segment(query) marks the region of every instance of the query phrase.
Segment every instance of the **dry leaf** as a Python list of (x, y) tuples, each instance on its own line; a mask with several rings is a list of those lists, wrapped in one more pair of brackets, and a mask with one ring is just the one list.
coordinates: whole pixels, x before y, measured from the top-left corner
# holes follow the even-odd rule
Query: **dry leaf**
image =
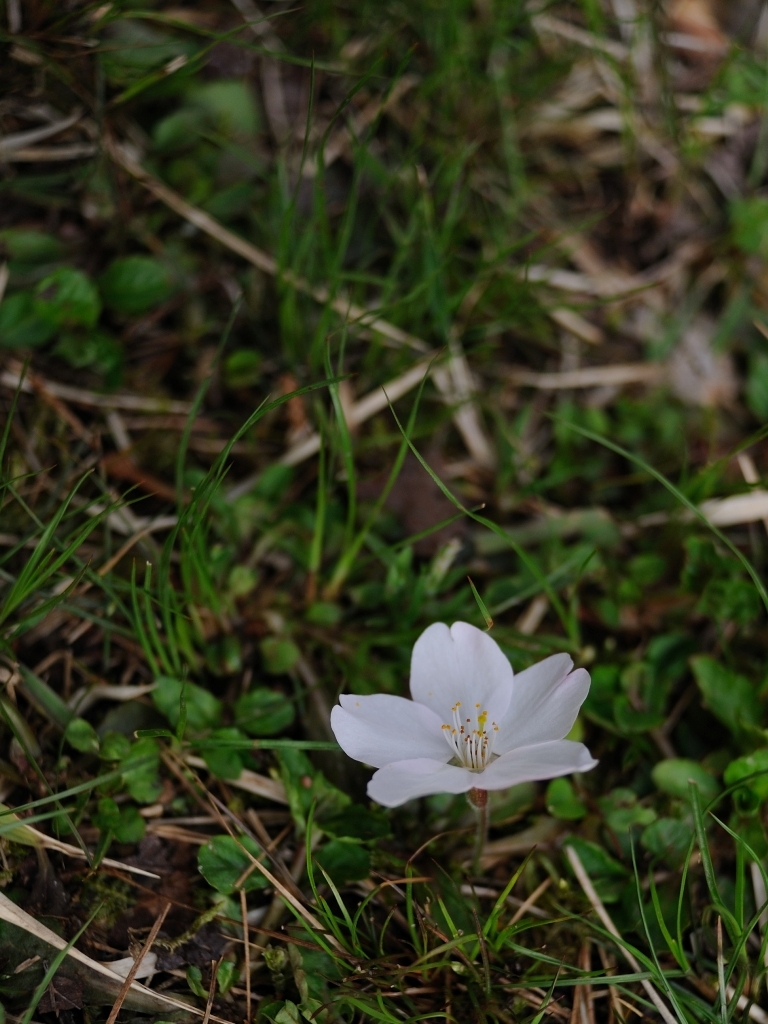
[(686, 330), (671, 357), (668, 365), (671, 385), (680, 399), (692, 405), (709, 406), (729, 406), (735, 401), (738, 385), (732, 362), (728, 354), (715, 352), (711, 343), (715, 332), (715, 322), (709, 317), (702, 315), (694, 320)]

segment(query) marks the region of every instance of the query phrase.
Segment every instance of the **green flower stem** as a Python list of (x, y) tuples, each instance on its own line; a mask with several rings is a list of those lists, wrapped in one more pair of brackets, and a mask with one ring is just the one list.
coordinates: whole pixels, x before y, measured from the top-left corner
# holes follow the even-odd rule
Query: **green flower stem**
[(476, 827), (472, 867), (473, 875), (478, 875), (480, 871), (482, 854), (487, 841), (489, 822), (488, 799), (488, 791), (474, 787), (468, 794), (468, 799), (476, 814)]

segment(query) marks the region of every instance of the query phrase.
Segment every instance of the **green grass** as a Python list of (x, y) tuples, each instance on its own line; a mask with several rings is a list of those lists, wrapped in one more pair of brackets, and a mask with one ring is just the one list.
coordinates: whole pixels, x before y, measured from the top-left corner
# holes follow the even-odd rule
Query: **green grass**
[[(5, 0), (0, 123), (0, 257), (9, 274), (0, 306), (0, 509), (0, 801), (42, 832), (83, 852), (80, 858), (32, 846), (15, 818), (0, 816), (0, 879), (6, 896), (94, 960), (108, 961), (143, 943), (167, 896), (173, 904), (153, 949), (160, 959), (151, 988), (188, 1001), (224, 1020), (355, 1022), (668, 1019), (683, 1022), (765, 1019), (767, 886), (766, 535), (761, 518), (713, 527), (700, 505), (751, 491), (739, 454), (766, 472), (768, 207), (764, 194), (766, 64), (732, 9), (721, 56), (672, 49), (663, 12), (642, 6), (634, 34), (598, 3), (559, 4), (537, 14), (518, 1), (269, 5), (253, 33), (230, 3), (22, 5), (20, 31)], [(473, 867), (474, 814), (464, 797), (432, 796), (388, 813), (365, 800), (366, 770), (337, 749), (327, 719), (339, 692), (406, 694), (411, 645), (430, 622), (458, 620), (489, 628), (517, 670), (560, 650), (591, 671), (592, 689), (574, 730), (601, 762), (590, 774), (491, 795), (489, 845)], [(105, 1022), (116, 995), (84, 967), (5, 919), (0, 924), (0, 1013), (13, 1020)], [(659, 383), (549, 390), (514, 375), (663, 362)], [(77, 110), (83, 120), (36, 143), (39, 159), (14, 158), (13, 137)], [(182, 1019), (133, 991), (119, 1020)], [(348, 423), (348, 409), (383, 385), (388, 397), (365, 421)], [(319, 451), (300, 461), (283, 457), (316, 432)], [(144, 184), (115, 158), (114, 142), (151, 177)], [(104, 865), (104, 857), (161, 874), (159, 882)], [(397, 382), (425, 357), (433, 365), (401, 392)], [(243, 910), (250, 913), (248, 958), (243, 947)], [(654, 59), (642, 63), (646, 29)]]

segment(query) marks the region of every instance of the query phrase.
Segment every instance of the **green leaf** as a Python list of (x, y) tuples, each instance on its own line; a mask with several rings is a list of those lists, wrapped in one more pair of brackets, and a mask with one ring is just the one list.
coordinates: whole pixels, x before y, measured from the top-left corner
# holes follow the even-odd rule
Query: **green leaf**
[(745, 726), (759, 726), (761, 718), (761, 709), (757, 694), (757, 688), (745, 677), (731, 670), (708, 656), (699, 656), (691, 659), (692, 669), (706, 706), (722, 722), (737, 736)]
[(210, 82), (198, 86), (189, 93), (188, 103), (191, 107), (199, 109), (203, 114), (209, 126), (220, 134), (245, 140), (257, 133), (259, 121), (257, 106), (248, 80), (229, 79)]
[(749, 369), (745, 391), (747, 404), (751, 412), (762, 421), (768, 420), (768, 353), (753, 353), (749, 362)]
[(296, 644), (290, 640), (276, 637), (269, 637), (261, 642), (260, 648), (265, 670), (268, 674), (279, 675), (288, 672), (300, 658), (300, 652)]
[(602, 846), (574, 835), (566, 840), (565, 845), (573, 845), (585, 869), (592, 879), (598, 894), (604, 902), (613, 903), (620, 901), (627, 884), (628, 873), (622, 864), (607, 853)]
[(335, 884), (343, 884), (353, 881), (359, 881), (368, 877), (370, 872), (370, 856), (367, 850), (357, 843), (342, 839), (333, 839), (328, 843), (315, 855), (315, 859), (326, 872)]
[(235, 984), (238, 974), (236, 961), (226, 959), (221, 961), (217, 971), (217, 984), (220, 992), (224, 994)]
[(337, 838), (349, 838), (369, 842), (384, 838), (390, 834), (391, 830), (389, 822), (385, 815), (356, 804), (352, 804), (332, 816), (325, 818), (322, 824), (322, 830), (326, 833)]
[[(213, 775), (222, 779), (237, 779), (241, 773), (244, 767), (241, 755), (233, 746), (227, 746), (226, 742), (220, 747), (206, 745), (203, 749), (203, 757), (208, 768)], [(247, 738), (239, 729), (228, 727), (214, 730), (210, 737), (210, 741), (243, 741), (245, 747), (248, 742)]]
[[(230, 896), (235, 890), (235, 885), (252, 863), (245, 850), (249, 851), (255, 858), (259, 856), (260, 850), (254, 841), (247, 836), (241, 836), (238, 840), (226, 834), (214, 837), (198, 850), (198, 869), (209, 884), (224, 895)], [(248, 891), (266, 887), (267, 881), (258, 869), (254, 869), (244, 883), (243, 888)]]
[(467, 576), (470, 587), (472, 593), (481, 615), (485, 623), (486, 631), (489, 631), (493, 626), (493, 619), (471, 578)]
[(577, 836), (571, 836), (566, 839), (564, 845), (573, 845), (587, 873), (592, 877), (602, 876), (620, 878), (626, 878), (628, 873), (625, 867), (618, 861), (609, 855), (602, 846)]
[(256, 572), (247, 566), (237, 565), (231, 570), (228, 580), (228, 587), (230, 595), (235, 598), (241, 598), (249, 595), (256, 587), (258, 580)]
[(252, 182), (240, 181), (221, 189), (211, 196), (202, 204), (205, 211), (212, 216), (225, 222), (245, 213), (252, 207), (258, 193), (258, 189)]
[(159, 152), (169, 153), (175, 150), (187, 149), (196, 144), (204, 127), (203, 122), (203, 115), (201, 111), (188, 108), (182, 108), (173, 112), (160, 120), (154, 125), (152, 136), (155, 149)]
[(281, 778), (285, 786), (290, 808), (299, 833), (303, 834), (306, 828), (307, 815), (316, 800), (315, 819), (322, 829), (325, 819), (331, 819), (351, 803), (349, 796), (330, 783), (321, 772), (315, 770), (308, 757), (300, 750), (289, 748), (277, 751), (281, 772)]
[(170, 270), (164, 263), (152, 257), (136, 255), (114, 260), (99, 279), (99, 288), (105, 304), (108, 308), (120, 313), (133, 314), (143, 313), (167, 300), (174, 292), (175, 288)]
[(731, 762), (727, 767), (724, 773), (724, 782), (729, 786), (749, 776), (753, 776), (745, 785), (734, 791), (733, 797), (741, 814), (756, 814), (761, 804), (768, 796), (768, 749), (763, 748), (755, 751), (751, 754), (739, 758)]
[(664, 722), (664, 714), (653, 710), (640, 710), (636, 709), (625, 694), (620, 694), (613, 700), (613, 714), (617, 725), (622, 732), (631, 733), (645, 732), (650, 729), (659, 727)]
[(261, 374), (260, 368), (262, 360), (260, 355), (255, 349), (239, 349), (229, 355), (224, 362), (224, 380), (227, 386), (234, 389), (250, 387), (259, 381)]
[(619, 787), (615, 789), (607, 796), (599, 799), (597, 803), (605, 818), (606, 825), (618, 835), (623, 837), (632, 826), (648, 826), (656, 820), (656, 813), (653, 808), (642, 806), (637, 800), (637, 796), (633, 790)]
[(195, 45), (163, 32), (139, 20), (120, 18), (109, 24), (106, 31), (106, 44), (103, 48), (102, 63), (107, 80), (114, 85), (126, 85), (135, 81), (147, 73), (183, 55), (191, 56), (195, 49)]
[(47, 682), (43, 680), (25, 666), (20, 664), (20, 670), (26, 695), (31, 698), (38, 708), (58, 729), (64, 731), (75, 717), (72, 711), (63, 699)]
[(716, 779), (697, 762), (686, 759), (673, 758), (660, 761), (654, 767), (651, 774), (654, 782), (661, 791), (678, 799), (687, 800), (689, 795), (689, 781), (693, 780), (698, 787), (703, 799), (708, 802), (720, 793), (720, 787)]
[(296, 1004), (287, 999), (274, 1018), (275, 1024), (304, 1024), (303, 1016), (300, 1012)]
[(195, 965), (189, 965), (186, 974), (186, 980), (191, 991), (197, 996), (202, 999), (208, 998), (208, 992), (202, 982), (202, 973), (200, 968)]
[(63, 359), (75, 368), (92, 367), (115, 379), (122, 369), (123, 355), (122, 348), (117, 340), (104, 332), (96, 330), (88, 332), (82, 330), (78, 331), (64, 331), (60, 336), (53, 350), (53, 354)]
[(84, 753), (99, 753), (100, 746), (98, 736), (94, 728), (84, 718), (73, 718), (67, 726), (64, 736), (65, 740), (75, 749)]
[(51, 235), (32, 230), (8, 228), (0, 231), (0, 242), (4, 251), (11, 259), (23, 264), (44, 264), (60, 259), (63, 254), (63, 248), (58, 239)]
[(319, 601), (314, 603), (308, 608), (305, 616), (306, 621), (315, 625), (326, 626), (334, 626), (341, 620), (343, 613), (342, 608), (337, 604), (331, 602)]
[(644, 831), (641, 838), (641, 845), (652, 855), (661, 857), (672, 866), (676, 867), (680, 865), (687, 853), (694, 830), (691, 821), (667, 817), (659, 819), (647, 827)]
[(112, 829), (116, 840), (121, 843), (138, 843), (144, 838), (146, 827), (146, 822), (141, 816), (138, 809), (135, 805), (126, 805), (120, 809), (120, 819), (117, 827)]
[(294, 705), (282, 691), (259, 687), (244, 693), (235, 703), (234, 714), (236, 725), (251, 736), (272, 736), (286, 729), (293, 723), (295, 715)]
[(111, 832), (117, 841), (123, 843), (139, 843), (144, 836), (146, 828), (146, 824), (135, 805), (126, 805), (121, 808), (114, 799), (106, 797), (99, 800), (97, 813), (93, 815), (93, 823), (104, 832)]
[(561, 777), (551, 781), (547, 787), (545, 800), (548, 812), (557, 818), (564, 820), (578, 820), (585, 816), (587, 809), (585, 805), (577, 796), (571, 782), (567, 778)]
[(186, 707), (186, 727), (193, 732), (199, 732), (215, 726), (220, 721), (222, 709), (221, 702), (208, 691), (193, 683), (180, 681), (170, 677), (162, 676), (156, 679), (157, 685), (152, 696), (157, 709), (166, 717), (173, 727), (178, 726), (181, 716), (182, 690)]
[(162, 788), (158, 775), (160, 759), (160, 748), (156, 741), (150, 738), (141, 738), (133, 744), (128, 754), (120, 763), (123, 780), (132, 799), (143, 804), (153, 803), (160, 793)]
[(756, 815), (742, 818), (734, 815), (729, 825), (739, 836), (755, 853), (761, 859), (768, 855), (768, 839), (760, 817)]
[(732, 201), (730, 208), (734, 244), (744, 252), (752, 254), (757, 253), (768, 255), (768, 200), (761, 196), (754, 196)]
[(100, 753), (101, 760), (115, 762), (120, 761), (127, 757), (131, 749), (131, 743), (127, 736), (121, 733), (113, 731), (108, 731), (101, 740)]
[(93, 283), (87, 275), (73, 268), (65, 267), (55, 271), (40, 281), (35, 290), (34, 311), (38, 317), (56, 329), (66, 326), (81, 326), (93, 328), (98, 320), (101, 310), (101, 302), (97, 291)]
[(8, 348), (37, 347), (50, 340), (55, 333), (55, 326), (41, 318), (35, 310), (33, 293), (29, 291), (20, 291), (5, 298), (0, 306), (0, 346)]

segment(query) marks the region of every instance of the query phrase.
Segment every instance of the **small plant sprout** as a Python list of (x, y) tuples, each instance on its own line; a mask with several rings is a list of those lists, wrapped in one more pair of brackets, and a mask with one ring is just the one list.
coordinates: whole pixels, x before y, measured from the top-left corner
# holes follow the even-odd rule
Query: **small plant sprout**
[(430, 626), (420, 635), (412, 651), (410, 685), (412, 700), (388, 694), (342, 695), (331, 716), (332, 728), (342, 749), (352, 758), (378, 768), (368, 784), (368, 796), (385, 807), (395, 807), (417, 797), (441, 793), (468, 793), (484, 833), (488, 791), (503, 789), (523, 782), (547, 779), (592, 769), (597, 763), (584, 744), (565, 740), (589, 691), (590, 675), (582, 668), (574, 670), (572, 660), (566, 653), (554, 655), (516, 675), (506, 657), (490, 635), (465, 622), (456, 622), (450, 628), (440, 622)]

